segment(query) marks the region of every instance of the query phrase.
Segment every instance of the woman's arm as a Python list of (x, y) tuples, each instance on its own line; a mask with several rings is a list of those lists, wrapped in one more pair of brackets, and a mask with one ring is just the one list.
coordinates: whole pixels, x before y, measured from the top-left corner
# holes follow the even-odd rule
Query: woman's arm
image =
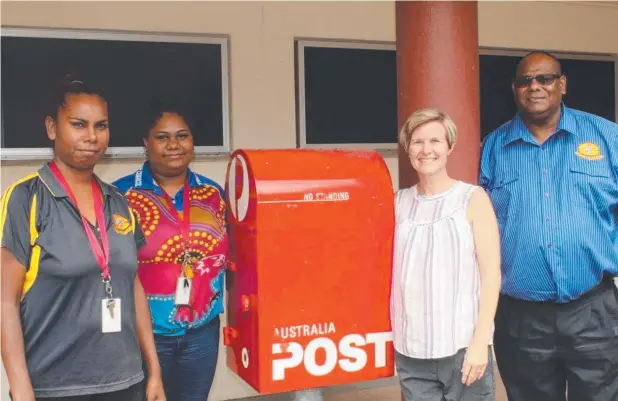
[(35, 401), (34, 394), (27, 367), (20, 313), (20, 307), (22, 295), (22, 290), (26, 272), (26, 267), (20, 263), (8, 249), (1, 248), (1, 264), (2, 268), (1, 281), (1, 338), (2, 358), (7, 375), (12, 395), (14, 401)]
[(145, 361), (149, 376), (160, 376), (161, 374), (159, 362), (154, 341), (150, 311), (146, 295), (138, 276), (135, 278), (135, 302), (138, 338), (143, 357)]
[(499, 229), (491, 200), (484, 190), (479, 188), (473, 193), (468, 206), (468, 217), (471, 222), (479, 268), (481, 284), (479, 312), (473, 338), (468, 350), (467, 361), (464, 366), (464, 383), (470, 384), (482, 377), (485, 371), (488, 360), (488, 347), (491, 339), (501, 284), (501, 258)]
[(501, 246), (498, 225), (491, 200), (484, 190), (478, 189), (473, 195), (469, 205), (472, 219), (472, 226), (481, 282), (481, 289), (479, 313), (474, 339), (488, 346), (491, 339), (501, 285)]
[(152, 327), (150, 310), (144, 289), (138, 275), (135, 279), (135, 290), (134, 288), (138, 339), (147, 370), (148, 377), (146, 391), (146, 401), (165, 401), (160, 365), (155, 345)]

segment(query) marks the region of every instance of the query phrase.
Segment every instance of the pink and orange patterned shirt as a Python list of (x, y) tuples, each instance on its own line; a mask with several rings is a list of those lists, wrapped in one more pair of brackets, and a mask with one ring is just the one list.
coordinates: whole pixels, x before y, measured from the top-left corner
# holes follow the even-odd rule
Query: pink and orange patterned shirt
[(126, 195), (130, 206), (146, 238), (146, 244), (139, 251), (139, 264), (138, 273), (148, 299), (152, 316), (154, 333), (162, 335), (182, 335), (189, 329), (204, 325), (223, 312), (223, 285), (228, 253), (228, 238), (225, 217), (226, 213), (223, 189), (213, 181), (189, 170), (188, 177), (189, 181), (190, 213), (189, 253), (193, 262), (193, 287), (189, 306), (175, 306), (174, 297), (177, 280), (181, 273), (184, 250), (181, 231), (181, 224), (170, 211), (170, 207), (174, 207), (183, 219), (183, 188), (171, 199), (174, 205), (170, 205), (161, 189), (153, 178), (146, 162), (142, 167), (132, 174), (117, 180), (114, 184)]

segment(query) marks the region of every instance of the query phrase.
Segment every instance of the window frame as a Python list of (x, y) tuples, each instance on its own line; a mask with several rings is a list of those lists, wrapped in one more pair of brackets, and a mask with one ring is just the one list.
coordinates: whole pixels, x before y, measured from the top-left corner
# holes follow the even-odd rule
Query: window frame
[[(374, 150), (395, 151), (399, 148), (395, 139), (393, 143), (374, 144), (370, 143), (328, 144), (307, 144), (305, 97), (305, 69), (304, 48), (309, 47), (320, 47), (350, 49), (385, 50), (396, 51), (396, 46), (394, 42), (362, 41), (327, 39), (295, 38), (296, 97), (297, 113), (297, 147), (310, 149), (327, 148), (374, 149)], [(596, 53), (570, 52), (547, 50), (543, 50), (551, 53), (560, 58), (583, 60), (614, 61), (615, 79), (614, 97), (615, 99), (616, 117), (618, 121), (618, 54)], [(480, 46), (478, 55), (515, 56), (521, 57), (534, 50), (485, 47)], [(394, 139), (397, 133), (393, 133)]]
[[(213, 156), (230, 155), (230, 109), (229, 48), (229, 35), (205, 34), (194, 34), (130, 31), (46, 28), (29, 28), (9, 26), (1, 28), (1, 37), (47, 38), (54, 39), (77, 39), (123, 41), (183, 43), (206, 44), (215, 44), (220, 46), (221, 50), (222, 128), (222, 146), (195, 146), (195, 156)], [(53, 157), (53, 150), (49, 148), (1, 148), (1, 161), (18, 161), (47, 159)], [(143, 157), (144, 153), (143, 147), (109, 147), (104, 155), (104, 159), (122, 159)], [(2, 123), (0, 128), (4, 136), (4, 119), (2, 115)], [(4, 108), (0, 107), (2, 114)]]

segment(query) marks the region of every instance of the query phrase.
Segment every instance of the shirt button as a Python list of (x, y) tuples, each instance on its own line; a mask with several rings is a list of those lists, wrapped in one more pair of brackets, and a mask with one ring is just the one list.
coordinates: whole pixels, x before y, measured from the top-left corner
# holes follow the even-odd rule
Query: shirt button
[(544, 194), (545, 198), (549, 198), (550, 194), (547, 192), (545, 193)]
[(547, 222), (549, 222), (551, 220), (550, 217), (546, 217), (545, 220)]
[(548, 170), (547, 169), (543, 169), (543, 174), (547, 175), (548, 174)]
[(551, 249), (552, 248), (552, 244), (548, 244), (547, 247), (547, 248)]

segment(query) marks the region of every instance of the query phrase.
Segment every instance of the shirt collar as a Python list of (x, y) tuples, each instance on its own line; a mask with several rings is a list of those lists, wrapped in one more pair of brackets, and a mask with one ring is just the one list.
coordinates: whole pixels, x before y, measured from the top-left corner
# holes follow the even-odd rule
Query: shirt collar
[(562, 109), (562, 113), (560, 121), (558, 125), (557, 130), (558, 131), (562, 130), (574, 135), (578, 136), (579, 134), (577, 128), (577, 121), (576, 117), (571, 109), (567, 107), (563, 103), (561, 107)]
[[(38, 171), (39, 177), (46, 186), (50, 191), (54, 197), (61, 198), (68, 197), (68, 195), (49, 167), (50, 162), (46, 162)], [(98, 184), (104, 197), (113, 195), (109, 186), (102, 181), (96, 174), (93, 174), (94, 179), (96, 180)]]
[[(521, 118), (519, 111), (510, 123), (510, 128), (507, 132), (507, 135), (504, 144), (505, 146), (517, 140), (521, 140), (530, 143), (537, 144), (537, 143)], [(561, 107), (561, 115), (559, 123), (556, 129), (556, 132), (563, 131), (567, 132), (571, 134), (578, 135), (576, 127), (577, 125), (576, 119), (572, 110), (567, 107), (562, 102)]]
[[(147, 161), (136, 171), (133, 188), (140, 189), (152, 190), (160, 194), (161, 189), (154, 179), (151, 172)], [(194, 187), (198, 187), (203, 185), (202, 181), (197, 174), (196, 174), (188, 167), (189, 186), (193, 188)]]

